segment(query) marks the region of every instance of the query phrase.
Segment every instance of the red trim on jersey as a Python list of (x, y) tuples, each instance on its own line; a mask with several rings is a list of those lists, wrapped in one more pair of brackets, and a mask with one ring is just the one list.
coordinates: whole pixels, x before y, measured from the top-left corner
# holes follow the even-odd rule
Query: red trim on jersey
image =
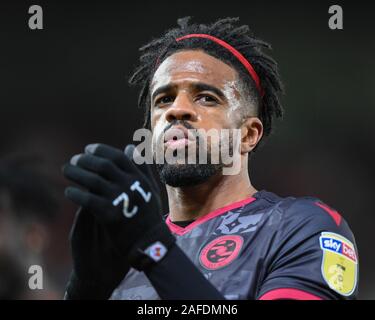
[(279, 288), (281, 289), (276, 289), (269, 291), (261, 296), (258, 300), (275, 300), (280, 299), (299, 300), (323, 300), (323, 299), (317, 296), (307, 292), (298, 289), (286, 288)]
[(256, 198), (252, 197), (249, 198), (235, 202), (231, 204), (217, 209), (199, 218), (184, 228), (175, 224), (170, 220), (170, 216), (168, 215), (166, 219), (166, 223), (168, 226), (171, 232), (176, 234), (179, 235), (183, 235), (190, 231), (197, 226), (205, 222), (226, 212), (240, 207), (250, 203), (256, 200)]
[(337, 211), (333, 209), (328, 207), (328, 206), (324, 204), (319, 202), (315, 202), (316, 205), (320, 207), (328, 213), (333, 219), (337, 225), (338, 226), (340, 225), (342, 217), (341, 216)]

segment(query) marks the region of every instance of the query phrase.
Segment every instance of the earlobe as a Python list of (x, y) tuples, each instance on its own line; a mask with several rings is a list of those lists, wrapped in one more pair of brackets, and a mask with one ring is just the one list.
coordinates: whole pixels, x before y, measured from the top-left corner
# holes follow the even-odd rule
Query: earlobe
[(254, 149), (260, 140), (263, 134), (263, 127), (262, 123), (259, 118), (255, 117), (248, 117), (244, 122), (241, 128), (241, 154), (245, 154), (248, 153)]

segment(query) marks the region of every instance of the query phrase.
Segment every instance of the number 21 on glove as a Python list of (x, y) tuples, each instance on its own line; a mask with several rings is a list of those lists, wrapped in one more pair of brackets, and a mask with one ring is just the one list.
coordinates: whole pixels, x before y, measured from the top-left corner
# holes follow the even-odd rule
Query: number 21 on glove
[[(127, 193), (123, 192), (114, 200), (113, 200), (112, 204), (117, 207), (123, 200), (123, 213), (126, 218), (132, 218), (138, 211), (138, 207), (136, 206), (135, 205), (131, 211), (129, 211), (129, 197)], [(145, 192), (140, 185), (140, 182), (137, 180), (132, 184), (130, 188), (132, 192), (138, 191), (146, 202), (150, 201), (152, 195), (151, 192)]]

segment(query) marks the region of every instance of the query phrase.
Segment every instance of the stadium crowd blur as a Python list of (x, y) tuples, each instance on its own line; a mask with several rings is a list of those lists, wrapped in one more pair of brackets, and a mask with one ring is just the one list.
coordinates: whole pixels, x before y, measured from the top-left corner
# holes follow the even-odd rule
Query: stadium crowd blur
[[(273, 57), (278, 61), (287, 92), (283, 100), (286, 115), (266, 144), (257, 151), (250, 165), (253, 184), (259, 189), (266, 189), (284, 196), (312, 195), (318, 197), (341, 213), (349, 223), (355, 235), (359, 251), (360, 271), (360, 299), (375, 299), (374, 211), (375, 143), (375, 89), (374, 42), (369, 42), (375, 29), (371, 24), (370, 10), (361, 11), (354, 6), (344, 8), (347, 19), (344, 32), (333, 32), (327, 28), (328, 5), (313, 4), (295, 8), (292, 3), (266, 1), (255, 5), (248, 12), (233, 3), (231, 9), (215, 2), (215, 11), (202, 13), (192, 12), (190, 4), (176, 3), (160, 6), (154, 2), (145, 13), (141, 4), (86, 5), (80, 2), (45, 5), (45, 29), (40, 32), (32, 32), (26, 27), (27, 6), (10, 2), (3, 5), (4, 19), (9, 29), (0, 28), (3, 37), (0, 82), (1, 119), (0, 134), (0, 299), (61, 299), (71, 266), (68, 236), (76, 207), (64, 198), (63, 191), (67, 183), (61, 173), (61, 168), (73, 155), (81, 152), (87, 143), (102, 142), (122, 148), (132, 141), (132, 133), (142, 125), (143, 112), (136, 107), (137, 92), (127, 87), (126, 80), (137, 60), (137, 49), (152, 37), (157, 36), (166, 28), (174, 26), (177, 17), (193, 14), (197, 21), (224, 16), (240, 16), (242, 21), (251, 25), (259, 36), (273, 44)], [(43, 290), (32, 290), (28, 288), (29, 266), (36, 264), (43, 268)], [(164, 193), (163, 197), (167, 213), (166, 199)]]

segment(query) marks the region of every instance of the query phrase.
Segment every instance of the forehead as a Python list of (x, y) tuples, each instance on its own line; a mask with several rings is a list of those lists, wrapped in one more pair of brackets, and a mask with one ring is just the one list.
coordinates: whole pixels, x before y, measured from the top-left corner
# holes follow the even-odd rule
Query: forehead
[(169, 84), (172, 82), (180, 80), (187, 80), (205, 82), (222, 88), (228, 81), (233, 81), (237, 80), (237, 73), (235, 69), (218, 59), (200, 50), (185, 50), (173, 54), (164, 60), (154, 74), (151, 84), (151, 90), (157, 87)]

